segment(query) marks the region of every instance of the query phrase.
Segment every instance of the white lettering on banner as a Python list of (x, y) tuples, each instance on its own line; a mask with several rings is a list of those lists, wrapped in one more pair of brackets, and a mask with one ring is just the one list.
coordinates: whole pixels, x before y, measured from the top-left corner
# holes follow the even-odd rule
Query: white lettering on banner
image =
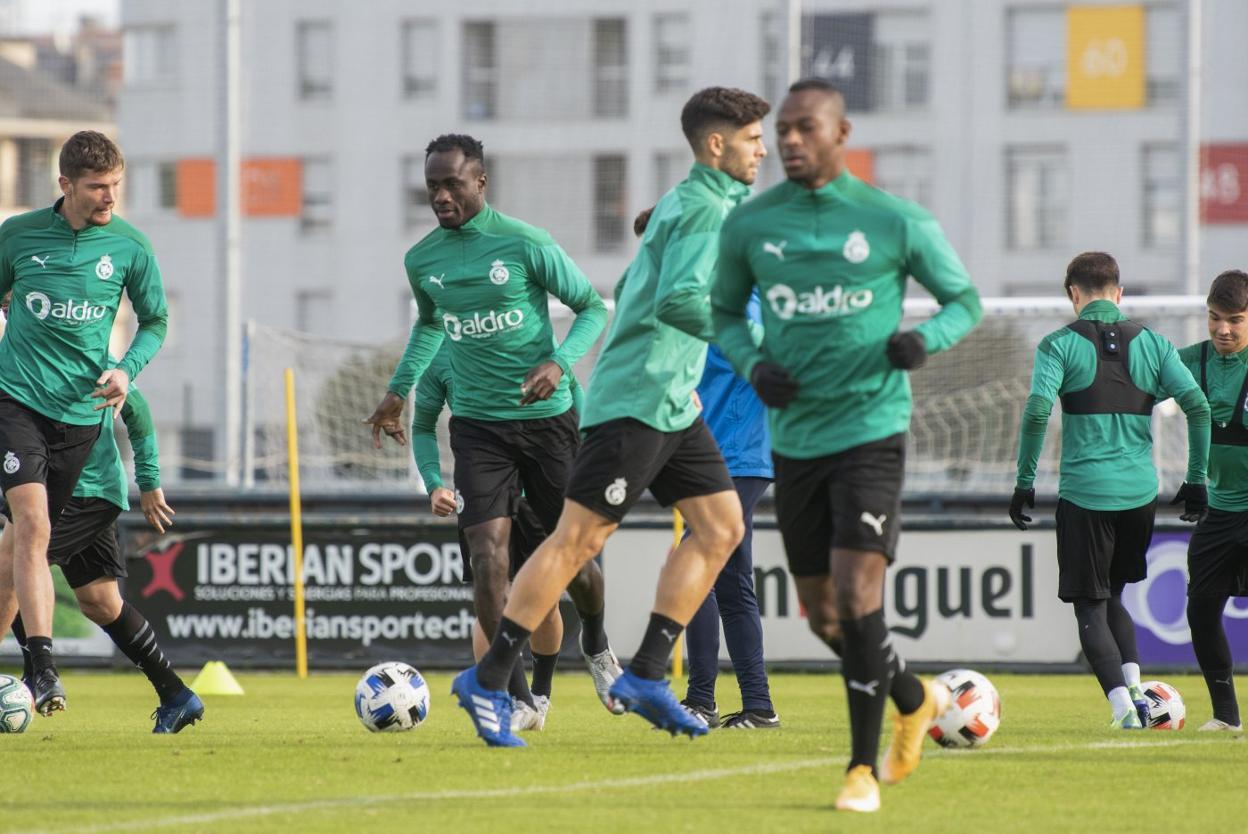
[[(422, 542), (410, 546), (393, 542), (369, 542), (360, 546), (307, 544), (304, 549), (303, 575), (310, 592), (312, 587), (389, 586), (402, 577), (412, 584), (423, 586), (458, 583), (462, 580), (463, 564), (458, 543), (435, 544)], [(205, 599), (220, 598), (211, 596), (213, 586), (263, 587), (268, 586), (290, 586), (293, 582), (293, 561), (290, 546), (276, 543), (257, 543), (211, 542), (199, 544), (196, 549), (197, 597)], [(239, 596), (235, 599), (259, 598)]]
[[(306, 629), (309, 640), (346, 640), (360, 643), (366, 647), (379, 640), (406, 642), (416, 640), (436, 640), (459, 641), (470, 638), (474, 615), (470, 609), (462, 608), (448, 616), (424, 615), (319, 615), (313, 607), (306, 611)], [(289, 615), (272, 616), (262, 608), (249, 608), (246, 614), (166, 614), (166, 623), (170, 636), (176, 639), (214, 640), (263, 639), (290, 639), (294, 633), (294, 618)]]

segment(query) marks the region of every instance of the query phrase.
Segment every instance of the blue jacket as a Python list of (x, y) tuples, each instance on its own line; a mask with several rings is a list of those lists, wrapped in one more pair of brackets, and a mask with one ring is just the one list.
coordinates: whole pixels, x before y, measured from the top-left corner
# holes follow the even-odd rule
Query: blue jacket
[[(728, 359), (714, 344), (708, 350), (704, 373), (697, 389), (703, 408), (703, 416), (720, 448), (732, 477), (775, 478), (765, 408), (748, 382), (736, 374)], [(751, 299), (747, 312), (750, 320), (761, 323), (761, 310), (759, 300), (756, 293)]]

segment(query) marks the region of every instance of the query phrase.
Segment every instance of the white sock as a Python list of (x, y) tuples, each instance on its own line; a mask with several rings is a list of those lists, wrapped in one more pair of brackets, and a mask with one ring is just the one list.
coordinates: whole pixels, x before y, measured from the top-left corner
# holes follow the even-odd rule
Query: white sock
[(1121, 667), (1127, 687), (1138, 687), (1141, 682), (1140, 677), (1141, 673), (1139, 664), (1135, 663), (1123, 663)]
[(1135, 708), (1133, 702), (1126, 687), (1116, 687), (1108, 693), (1107, 697), (1111, 706), (1112, 717), (1116, 719), (1128, 712), (1135, 713)]

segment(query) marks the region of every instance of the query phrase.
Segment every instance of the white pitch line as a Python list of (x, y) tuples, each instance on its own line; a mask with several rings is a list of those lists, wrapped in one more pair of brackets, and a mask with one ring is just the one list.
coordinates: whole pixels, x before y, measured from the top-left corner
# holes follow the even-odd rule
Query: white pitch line
[[(58, 834), (103, 834), (107, 832), (129, 832), (184, 825), (203, 825), (257, 817), (398, 803), (448, 800), (509, 798), (546, 794), (581, 793), (591, 791), (626, 789), (676, 783), (681, 784), (741, 776), (760, 776), (842, 764), (846, 763), (846, 756), (803, 759), (786, 762), (663, 774), (552, 785), (517, 786), (504, 788), (453, 790), (392, 795), (348, 797), (302, 802), (240, 807), (217, 811), (140, 820), (133, 820), (57, 830)], [(1006, 755), (1068, 752), (1076, 750), (1123, 750), (1234, 742), (1220, 737), (1203, 739), (1182, 739), (1131, 742), (1111, 740), (1081, 744), (1069, 744), (1034, 747), (991, 747), (980, 750), (931, 750), (925, 756), (951, 760), (963, 756)], [(36, 831), (29, 834), (48, 834)]]

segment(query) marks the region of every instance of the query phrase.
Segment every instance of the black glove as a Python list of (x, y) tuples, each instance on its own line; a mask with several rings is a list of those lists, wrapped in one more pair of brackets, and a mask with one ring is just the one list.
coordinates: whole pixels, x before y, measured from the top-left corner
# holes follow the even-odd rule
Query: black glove
[(1204, 484), (1190, 484), (1184, 481), (1170, 505), (1184, 504), (1180, 517), (1182, 521), (1199, 523), (1204, 521), (1208, 513), (1208, 500), (1207, 489)]
[(915, 330), (908, 331), (897, 331), (889, 338), (886, 348), (886, 354), (889, 361), (895, 368), (906, 370), (916, 369), (925, 364), (927, 357), (927, 350), (924, 336)]
[(1009, 510), (1009, 516), (1014, 525), (1020, 530), (1028, 530), (1028, 524), (1032, 521), (1031, 517), (1023, 514), (1024, 506), (1035, 509), (1035, 493), (1034, 488), (1023, 489), (1015, 487), (1010, 503)]
[(800, 384), (781, 366), (771, 362), (761, 361), (756, 364), (751, 373), (750, 382), (762, 402), (768, 407), (782, 409), (788, 406), (795, 397)]

